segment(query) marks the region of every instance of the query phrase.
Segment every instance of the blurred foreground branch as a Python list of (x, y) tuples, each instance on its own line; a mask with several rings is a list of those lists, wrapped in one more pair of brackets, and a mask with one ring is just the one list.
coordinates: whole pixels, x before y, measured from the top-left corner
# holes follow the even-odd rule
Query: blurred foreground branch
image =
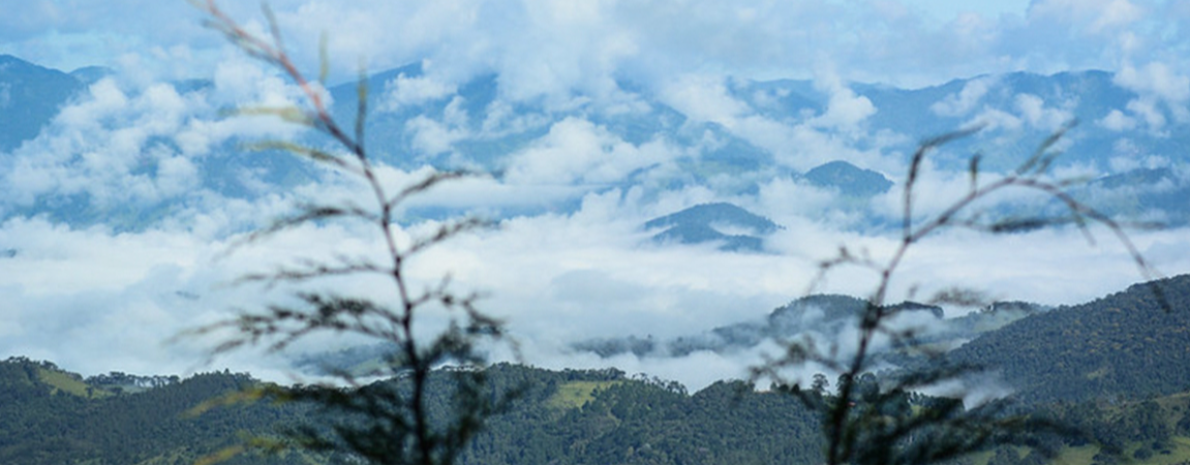
[[(833, 342), (830, 349), (822, 352), (812, 340), (789, 342), (783, 355), (753, 369), (754, 379), (769, 378), (820, 412), (826, 441), (824, 456), (827, 464), (925, 464), (941, 462), (1001, 444), (1031, 446), (1046, 454), (1055, 453), (1038, 437), (1074, 434), (1070, 428), (1041, 418), (1016, 412), (1006, 400), (966, 409), (961, 401), (912, 405), (910, 398), (924, 389), (960, 381), (981, 371), (983, 367), (947, 364), (940, 350), (931, 350), (918, 343), (914, 329), (897, 329), (889, 322), (907, 307), (889, 305), (889, 287), (908, 252), (930, 235), (947, 228), (968, 228), (997, 235), (1072, 224), (1093, 241), (1091, 226), (1105, 227), (1127, 252), (1144, 279), (1151, 280), (1159, 276), (1132, 241), (1123, 225), (1069, 194), (1066, 189), (1083, 181), (1076, 179), (1049, 180), (1048, 170), (1060, 153), (1053, 148), (1072, 126), (1073, 122), (1048, 137), (1027, 160), (1010, 173), (986, 182), (981, 177), (979, 154), (968, 160), (969, 190), (937, 213), (917, 215), (915, 193), (927, 155), (945, 144), (974, 134), (979, 128), (954, 132), (924, 141), (911, 157), (903, 188), (900, 235), (897, 247), (885, 261), (841, 247), (837, 255), (819, 263), (818, 275), (810, 289), (817, 287), (828, 274), (840, 266), (856, 266), (873, 271), (880, 278), (859, 316), (857, 337), (853, 354), (840, 359), (840, 342)], [(1036, 192), (1060, 205), (1065, 215), (995, 218), (975, 205), (1010, 189)], [(923, 368), (908, 368), (893, 376), (877, 379), (874, 375), (874, 342), (886, 336), (893, 347), (915, 347), (927, 357)], [(815, 363), (841, 375), (833, 397), (818, 390), (804, 390), (781, 374), (787, 369)], [(930, 298), (929, 304), (983, 305), (984, 294), (978, 290), (949, 287)], [(1159, 286), (1149, 286), (1163, 309), (1170, 308)]]
[[(271, 36), (254, 36), (211, 1), (191, 0), (206, 16), (205, 25), (223, 34), (243, 51), (280, 71), (301, 89), (305, 105), (274, 108), (245, 107), (233, 114), (270, 115), (314, 130), (330, 138), (340, 150), (325, 150), (289, 141), (263, 141), (247, 147), (258, 150), (283, 150), (310, 162), (321, 164), (361, 182), (372, 204), (324, 203), (317, 201), (246, 236), (237, 246), (246, 246), (300, 226), (330, 222), (363, 222), (380, 234), (379, 250), (365, 258), (340, 257), (331, 263), (305, 259), (268, 273), (245, 275), (240, 282), (302, 285), (328, 277), (379, 276), (388, 282), (395, 300), (387, 302), (323, 292), (298, 291), (295, 304), (274, 304), (263, 310), (242, 312), (241, 316), (190, 331), (188, 335), (232, 334), (213, 349), (215, 354), (260, 344), (275, 352), (316, 333), (351, 334), (374, 340), (391, 350), (378, 368), (363, 374), (340, 369), (336, 373), (347, 387), (325, 384), (292, 387), (261, 386), (255, 392), (238, 394), (235, 399), (270, 399), (310, 403), (328, 414), (325, 425), (292, 427), (283, 441), (255, 440), (251, 445), (264, 452), (294, 445), (317, 451), (346, 453), (374, 464), (451, 464), (487, 417), (500, 410), (516, 393), (493, 394), (484, 389), (484, 359), (479, 345), (503, 339), (502, 323), (477, 310), (475, 294), (460, 295), (451, 290), (449, 279), (420, 291), (414, 289), (408, 274), (409, 261), (424, 250), (485, 223), (470, 218), (442, 225), (438, 230), (401, 246), (394, 234), (395, 214), (406, 200), (468, 173), (434, 172), (393, 192), (385, 187), (363, 142), (368, 92), (366, 76), (361, 72), (358, 87), (358, 110), (353, 130), (346, 130), (327, 109), (323, 85), (328, 67), (324, 40), (319, 81), (308, 80), (286, 53), (276, 20), (267, 6), (263, 8)], [(445, 310), (451, 315), (448, 327), (433, 335), (415, 329), (426, 311)], [(438, 405), (429, 398), (443, 393), (429, 387), (443, 376), (451, 376), (447, 406)], [(359, 381), (361, 375), (387, 380), (366, 385)], [(244, 448), (238, 446), (213, 458), (225, 458)]]

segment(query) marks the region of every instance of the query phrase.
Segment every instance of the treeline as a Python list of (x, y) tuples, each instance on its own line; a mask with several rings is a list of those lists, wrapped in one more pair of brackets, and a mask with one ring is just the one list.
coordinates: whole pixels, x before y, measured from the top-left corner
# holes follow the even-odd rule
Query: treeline
[[(65, 464), (84, 463), (97, 465), (146, 463), (151, 460), (159, 464), (190, 464), (197, 458), (239, 443), (240, 431), (270, 432), (276, 425), (294, 421), (303, 413), (297, 405), (284, 408), (264, 404), (246, 405), (229, 408), (216, 408), (196, 417), (186, 412), (212, 398), (242, 389), (255, 381), (247, 375), (223, 372), (196, 375), (175, 384), (168, 384), (142, 393), (91, 397), (74, 393), (46, 382), (46, 378), (63, 374), (50, 364), (19, 359), (10, 359), (0, 363), (0, 463), (17, 465), (26, 464)], [(227, 463), (257, 464), (285, 463), (279, 460), (243, 459)]]
[[(461, 458), (463, 464), (622, 463), (655, 464), (718, 463), (814, 463), (820, 459), (818, 419), (791, 395), (756, 392), (743, 382), (720, 382), (690, 396), (680, 384), (644, 377), (630, 377), (617, 370), (576, 370), (554, 371), (504, 364), (486, 370), (492, 394), (515, 390), (521, 394), (508, 410), (494, 417)], [(214, 398), (252, 386), (257, 381), (246, 375), (221, 372), (201, 374), (140, 393), (91, 398), (66, 392), (42, 381), (41, 370), (49, 369), (35, 362), (11, 359), (0, 364), (0, 463), (15, 465), (120, 464), (140, 463), (183, 464), (240, 443), (244, 434), (272, 436), (302, 425), (326, 425), (335, 418), (314, 417), (310, 406), (258, 402), (211, 409), (200, 415), (188, 414), (195, 407)], [(437, 373), (430, 405), (447, 405), (451, 391), (448, 373)], [(239, 464), (288, 463), (292, 457), (245, 455), (226, 463)], [(313, 458), (322, 463), (347, 463), (349, 459), (331, 454)]]
[(492, 419), (488, 429), (477, 438), (463, 459), (464, 464), (578, 464), (582, 463), (657, 464), (819, 463), (821, 459), (821, 436), (817, 416), (792, 396), (773, 392), (758, 392), (742, 381), (722, 381), (689, 396), (680, 385), (653, 379), (619, 377), (594, 389), (590, 399), (580, 404), (557, 403), (559, 393), (576, 385), (563, 375), (524, 367), (501, 366), (502, 377), (513, 376), (534, 383), (513, 410)]
[[(822, 462), (822, 434), (817, 415), (786, 388), (761, 391), (742, 381), (721, 381), (690, 395), (680, 384), (611, 370), (546, 370), (502, 363), (486, 370), (491, 395), (515, 391), (520, 395), (505, 411), (493, 417), (460, 458), (461, 464), (647, 464), (666, 465), (763, 463), (810, 464)], [(43, 381), (52, 365), (13, 359), (0, 363), (0, 463), (18, 465), (190, 464), (196, 459), (242, 443), (245, 436), (279, 437), (279, 433), (302, 426), (325, 428), (344, 418), (318, 416), (312, 407), (290, 403), (254, 402), (212, 408), (199, 415), (190, 414), (195, 407), (220, 396), (261, 384), (247, 375), (222, 372), (201, 374), (140, 393), (95, 397), (72, 394)], [(1099, 464), (1129, 459), (1171, 458), (1188, 451), (1179, 450), (1180, 437), (1190, 437), (1190, 397), (1182, 395), (1139, 401), (1100, 400), (1077, 403), (1044, 403), (1029, 407), (1032, 414), (1072, 427), (1070, 435), (1037, 437), (1037, 442), (1057, 449), (1090, 446), (1097, 448)], [(240, 455), (225, 463), (245, 465), (295, 463), (353, 463), (350, 457), (334, 454), (312, 455), (291, 451), (284, 455)], [(1014, 448), (1002, 448), (955, 461), (955, 465), (1046, 463), (1046, 456)], [(896, 405), (872, 405), (888, 415), (908, 414), (947, 400), (910, 393), (895, 398)], [(437, 372), (432, 380), (431, 411), (444, 411), (452, 391), (449, 373)], [(827, 383), (821, 381), (803, 392), (813, 402), (832, 402)], [(859, 380), (863, 392), (879, 390), (877, 378), (867, 374)]]

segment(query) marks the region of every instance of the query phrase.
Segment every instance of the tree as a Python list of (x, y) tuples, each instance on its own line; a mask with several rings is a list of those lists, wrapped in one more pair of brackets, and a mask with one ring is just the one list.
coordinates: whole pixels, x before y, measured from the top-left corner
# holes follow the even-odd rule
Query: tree
[(1176, 433), (1183, 435), (1190, 435), (1190, 402), (1183, 409), (1183, 414), (1176, 424)]
[[(897, 408), (905, 393), (960, 380), (981, 369), (975, 366), (947, 364), (939, 351), (925, 352), (930, 361), (924, 368), (906, 370), (876, 387), (870, 373), (873, 368), (873, 344), (879, 336), (889, 337), (894, 347), (917, 346), (914, 329), (897, 330), (888, 323), (906, 307), (889, 305), (889, 287), (910, 249), (944, 228), (968, 228), (995, 234), (1013, 233), (1073, 223), (1091, 238), (1090, 224), (1105, 226), (1130, 255), (1143, 277), (1151, 279), (1157, 275), (1129, 238), (1121, 224), (1070, 195), (1066, 189), (1081, 182), (1076, 179), (1050, 180), (1047, 171), (1059, 154), (1053, 147), (1072, 126), (1073, 122), (1045, 139), (1031, 156), (1014, 171), (996, 179), (981, 182), (980, 155), (969, 158), (969, 191), (938, 213), (921, 217), (915, 211), (914, 190), (927, 155), (941, 146), (981, 130), (977, 127), (939, 136), (922, 142), (911, 158), (903, 189), (899, 247), (883, 260), (842, 247), (837, 256), (820, 262), (818, 282), (839, 266), (857, 266), (875, 272), (880, 279), (860, 315), (853, 355), (840, 360), (834, 356), (841, 351), (838, 340), (826, 351), (820, 351), (812, 340), (789, 342), (783, 355), (753, 369), (754, 378), (770, 377), (781, 383), (797, 383), (782, 376), (783, 369), (815, 362), (840, 374), (835, 399), (823, 403), (799, 389), (785, 389), (800, 396), (806, 405), (819, 410), (826, 439), (825, 460), (827, 464), (925, 464), (945, 461), (995, 445), (1011, 444), (1036, 447), (1041, 453), (1052, 453), (1051, 441), (1037, 441), (1038, 434), (1074, 434), (1071, 428), (1039, 417), (1014, 413), (1009, 402), (994, 402), (966, 410), (961, 402), (945, 402), (918, 409)], [(978, 207), (978, 203), (1010, 188), (1037, 192), (1063, 206), (1064, 216), (998, 217)], [(952, 287), (943, 289), (927, 301), (932, 304), (948, 303), (966, 306), (987, 305), (979, 290)], [(1158, 285), (1149, 286), (1164, 309), (1170, 309)]]
[[(451, 464), (488, 416), (500, 409), (516, 392), (493, 395), (484, 389), (483, 357), (476, 346), (503, 337), (501, 323), (476, 309), (476, 294), (460, 295), (452, 290), (448, 278), (419, 292), (408, 276), (408, 264), (425, 250), (465, 231), (484, 225), (473, 217), (445, 224), (431, 234), (401, 244), (394, 229), (398, 208), (406, 201), (442, 183), (470, 174), (462, 172), (434, 172), (396, 191), (387, 188), (363, 142), (369, 88), (362, 71), (358, 87), (358, 111), (353, 129), (347, 129), (331, 116), (321, 91), (327, 68), (324, 52), (322, 74), (316, 82), (308, 79), (291, 60), (282, 45), (281, 34), (270, 9), (263, 7), (272, 37), (256, 37), (223, 12), (213, 0), (191, 0), (207, 17), (206, 23), (250, 55), (278, 69), (302, 90), (305, 106), (240, 108), (239, 113), (272, 115), (319, 132), (329, 138), (339, 149), (327, 150), (286, 141), (264, 141), (249, 147), (256, 150), (283, 150), (356, 180), (371, 198), (371, 206), (348, 203), (315, 203), (301, 206), (297, 212), (249, 235), (239, 246), (248, 245), (295, 227), (316, 222), (357, 222), (374, 228), (380, 242), (378, 253), (355, 257), (340, 255), (331, 262), (300, 260), (268, 273), (243, 276), (241, 283), (306, 284), (326, 278), (376, 276), (387, 282), (394, 300), (383, 302), (367, 298), (304, 290), (296, 291), (296, 304), (274, 304), (263, 310), (247, 311), (235, 318), (191, 331), (192, 336), (231, 330), (233, 335), (214, 348), (216, 354), (251, 345), (261, 345), (278, 352), (296, 341), (317, 333), (349, 333), (373, 339), (392, 349), (383, 366), (366, 375), (386, 377), (390, 380), (362, 386), (353, 373), (336, 373), (351, 389), (329, 384), (306, 386), (262, 386), (238, 395), (236, 399), (261, 397), (311, 403), (329, 414), (330, 425), (306, 425), (286, 431), (287, 441), (255, 440), (254, 445), (271, 451), (294, 443), (312, 450), (343, 452), (376, 464)], [(416, 330), (416, 323), (426, 311), (451, 311), (449, 327), (433, 335)], [(430, 386), (449, 376), (447, 403), (440, 403), (441, 393)], [(226, 457), (242, 450), (243, 446), (218, 454)], [(447, 373), (435, 369), (445, 365), (456, 367)]]

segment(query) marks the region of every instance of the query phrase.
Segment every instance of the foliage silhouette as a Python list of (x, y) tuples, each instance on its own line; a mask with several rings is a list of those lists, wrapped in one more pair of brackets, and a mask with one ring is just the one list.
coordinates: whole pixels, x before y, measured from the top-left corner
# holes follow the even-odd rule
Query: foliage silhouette
[[(287, 387), (266, 384), (210, 404), (266, 398), (312, 404), (326, 413), (330, 424), (291, 427), (281, 440), (255, 438), (251, 448), (273, 451), (295, 445), (318, 451), (344, 452), (377, 464), (451, 464), (488, 417), (503, 408), (516, 394), (517, 388), (495, 393), (485, 389), (484, 357), (479, 345), (504, 340), (501, 322), (476, 309), (477, 294), (455, 294), (447, 278), (419, 293), (407, 274), (409, 262), (427, 249), (464, 232), (483, 226), (485, 222), (471, 218), (446, 223), (432, 233), (400, 245), (394, 229), (396, 213), (405, 201), (448, 181), (472, 174), (461, 172), (434, 172), (396, 191), (387, 188), (363, 143), (368, 96), (367, 77), (361, 72), (358, 87), (358, 110), (352, 131), (344, 128), (330, 113), (322, 92), (328, 68), (324, 40), (319, 80), (310, 82), (287, 55), (276, 20), (266, 4), (263, 8), (271, 37), (254, 36), (210, 0), (191, 0), (206, 16), (205, 23), (250, 55), (276, 68), (300, 88), (306, 106), (246, 107), (232, 113), (240, 115), (268, 115), (321, 132), (339, 147), (336, 152), (286, 141), (263, 141), (246, 146), (252, 150), (283, 150), (360, 181), (374, 204), (314, 203), (300, 206), (298, 211), (246, 236), (234, 248), (249, 245), (302, 225), (331, 222), (359, 222), (374, 227), (382, 240), (381, 252), (359, 257), (339, 255), (332, 261), (299, 260), (268, 273), (244, 275), (239, 283), (304, 284), (325, 278), (373, 275), (387, 280), (396, 298), (393, 303), (323, 292), (297, 291), (295, 304), (274, 304), (261, 311), (243, 311), (239, 317), (190, 331), (187, 335), (210, 335), (229, 331), (233, 334), (215, 347), (212, 355), (259, 344), (271, 351), (283, 350), (294, 342), (316, 333), (348, 333), (373, 339), (393, 347), (382, 368), (363, 374), (390, 380), (363, 386), (360, 373), (336, 372), (349, 388), (328, 384)], [(449, 327), (433, 335), (415, 328), (422, 314), (436, 309), (451, 312)], [(452, 402), (445, 406), (430, 404), (429, 385), (442, 375), (451, 377)], [(212, 463), (241, 450), (241, 446), (210, 457)]]
[[(1040, 440), (1051, 435), (1079, 435), (1072, 427), (1034, 415), (1022, 414), (1008, 401), (994, 401), (967, 410), (960, 401), (919, 406), (907, 405), (905, 396), (923, 389), (958, 382), (983, 370), (979, 365), (946, 362), (941, 351), (918, 344), (915, 329), (898, 329), (889, 322), (906, 308), (888, 304), (890, 283), (910, 249), (938, 231), (948, 228), (967, 228), (996, 235), (1073, 224), (1094, 244), (1091, 225), (1104, 226), (1126, 250), (1144, 278), (1151, 280), (1159, 276), (1132, 242), (1122, 224), (1070, 195), (1066, 190), (1084, 181), (1077, 179), (1049, 180), (1048, 170), (1060, 153), (1054, 146), (1073, 125), (1073, 121), (1047, 138), (1016, 170), (991, 181), (981, 183), (980, 154), (973, 155), (968, 163), (969, 191), (936, 213), (919, 217), (915, 211), (914, 191), (922, 173), (921, 166), (929, 153), (946, 144), (979, 131), (979, 126), (924, 140), (912, 156), (903, 187), (899, 244), (886, 261), (871, 257), (866, 251), (855, 252), (843, 245), (835, 257), (819, 262), (819, 274), (811, 285), (811, 292), (837, 267), (856, 266), (875, 272), (880, 280), (869, 297), (858, 323), (858, 334), (853, 355), (840, 357), (841, 344), (835, 340), (825, 352), (811, 340), (787, 341), (784, 354), (752, 369), (754, 379), (768, 378), (795, 395), (820, 412), (826, 443), (824, 456), (827, 464), (921, 464), (938, 463), (1001, 444), (1026, 445), (1046, 455), (1053, 454), (1055, 441)], [(978, 207), (981, 202), (1010, 189), (1034, 191), (1060, 203), (1066, 215), (1052, 216), (1000, 217)], [(873, 376), (873, 344), (881, 337), (887, 337), (893, 347), (917, 347), (930, 362), (877, 381)], [(786, 369), (816, 363), (840, 374), (835, 396), (823, 396), (820, 389), (803, 390), (781, 373)], [(950, 286), (930, 297), (927, 303), (971, 306), (988, 304), (983, 293), (975, 289)], [(1148, 286), (1162, 309), (1171, 310), (1160, 287)]]

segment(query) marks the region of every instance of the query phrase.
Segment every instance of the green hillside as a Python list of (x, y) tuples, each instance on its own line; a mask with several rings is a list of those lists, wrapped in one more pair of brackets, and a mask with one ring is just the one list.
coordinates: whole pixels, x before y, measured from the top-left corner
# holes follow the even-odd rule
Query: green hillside
[[(1167, 307), (1143, 285), (1086, 304), (1036, 313), (990, 332), (953, 353), (955, 359), (997, 366), (1028, 402), (1010, 410), (1056, 421), (1072, 429), (1068, 435), (1038, 435), (1035, 441), (1060, 452), (1050, 460), (1027, 449), (999, 447), (956, 460), (953, 465), (1137, 463), (1174, 464), (1190, 461), (1190, 342), (1187, 338), (1190, 297), (1190, 276), (1158, 281)], [(553, 371), (502, 363), (486, 370), (491, 395), (520, 392), (509, 408), (493, 417), (460, 457), (460, 463), (494, 465), (639, 464), (662, 465), (759, 463), (811, 464), (821, 462), (822, 438), (817, 415), (785, 390), (763, 391), (739, 381), (721, 381), (691, 395), (679, 384), (639, 375), (630, 377), (614, 369)], [(109, 374), (84, 379), (48, 363), (13, 357), (0, 363), (0, 465), (187, 465), (221, 451), (233, 453), (246, 437), (280, 437), (281, 432), (308, 424), (325, 431), (347, 417), (317, 415), (311, 405), (263, 402), (216, 407), (200, 415), (190, 414), (194, 407), (226, 394), (261, 384), (248, 375), (217, 371), (187, 378)], [(275, 456), (229, 454), (228, 464), (351, 463), (347, 457), (290, 452)], [(454, 388), (448, 372), (436, 372), (431, 378), (428, 401), (431, 412), (444, 412)], [(926, 408), (937, 400), (917, 394), (905, 397), (911, 412)], [(401, 389), (401, 380), (388, 380), (389, 386)], [(828, 391), (816, 402), (831, 401)]]
[[(976, 364), (998, 370), (1024, 399), (1034, 401), (1077, 401), (1098, 398), (1117, 398), (1139, 399), (1190, 390), (1190, 274), (1145, 284), (1135, 285), (1124, 291), (1080, 305), (1065, 307), (1027, 317), (990, 332), (955, 350), (951, 355), (954, 361)], [(1161, 295), (1155, 294), (1151, 286), (1159, 287)]]
[[(48, 362), (36, 362), (21, 358), (12, 358), (0, 363), (0, 464), (38, 464), (188, 464), (207, 454), (239, 442), (239, 431), (269, 432), (276, 425), (294, 418), (303, 410), (262, 405), (250, 405), (229, 409), (217, 409), (197, 417), (186, 415), (188, 410), (213, 397), (242, 388), (255, 381), (243, 374), (213, 373), (196, 375), (178, 383), (147, 390), (138, 394), (113, 394), (87, 384), (76, 374), (65, 372)], [(227, 463), (284, 463), (283, 461), (254, 460)]]

